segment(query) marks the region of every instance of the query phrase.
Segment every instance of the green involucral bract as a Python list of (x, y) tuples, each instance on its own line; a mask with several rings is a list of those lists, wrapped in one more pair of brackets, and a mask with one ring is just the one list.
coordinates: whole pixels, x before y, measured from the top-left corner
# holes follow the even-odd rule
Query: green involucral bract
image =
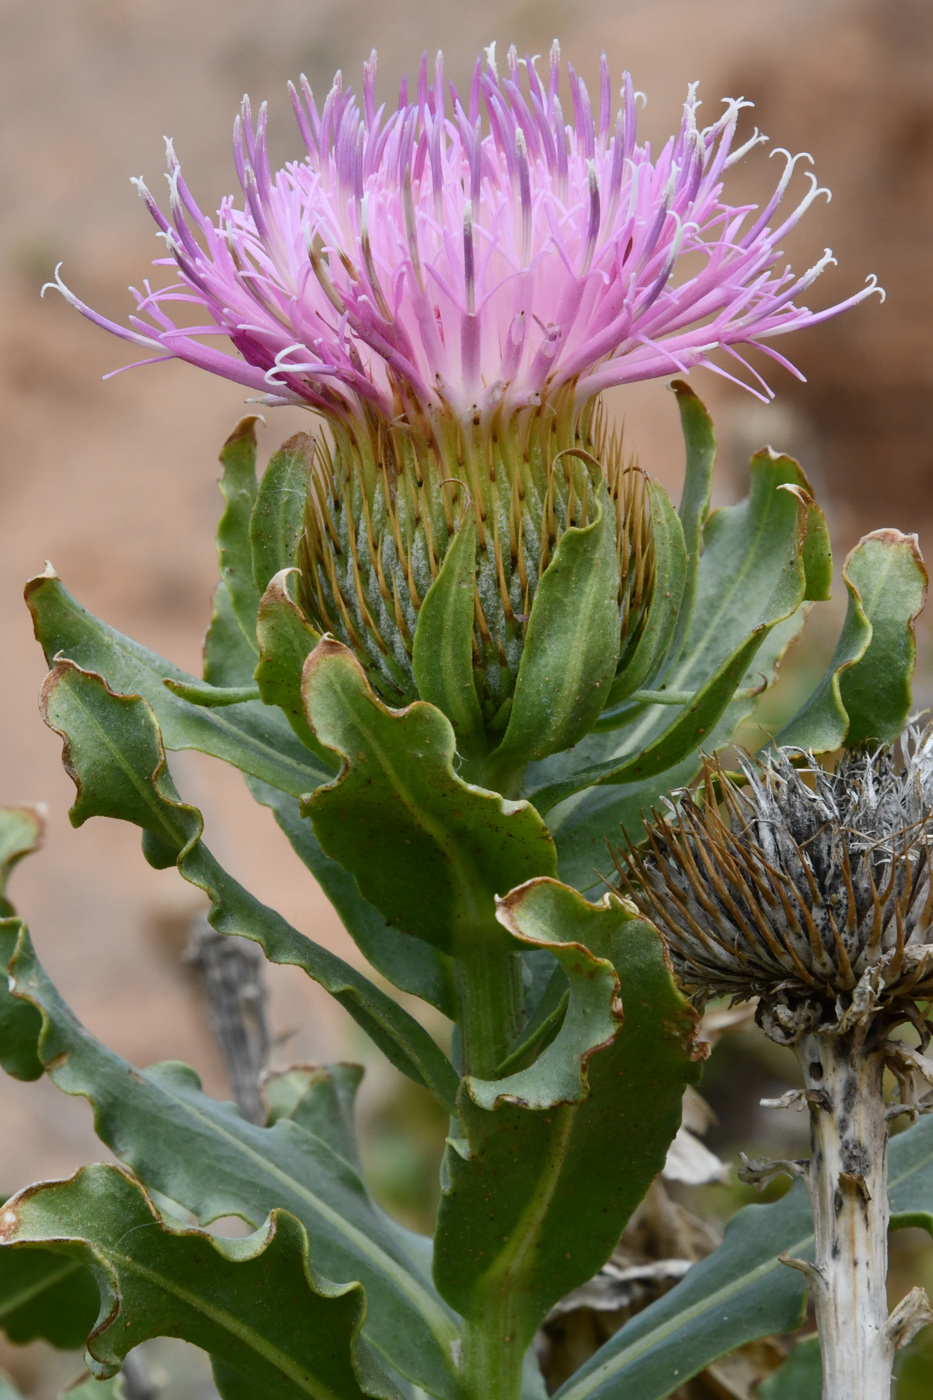
[[(473, 759), (498, 750), (487, 783), (502, 788), (514, 787), (528, 762), (569, 746), (589, 730), (609, 698), (611, 684), (646, 629), (653, 640), (658, 618), (647, 621), (657, 552), (652, 538), (652, 502), (641, 474), (623, 467), (620, 441), (608, 437), (598, 402), (577, 410), (567, 394), (554, 406), (526, 410), (480, 428), (443, 415), (407, 424), (367, 420), (367, 430), (336, 429), (334, 441), (319, 440), (312, 472), (304, 537), (300, 551), (301, 601), (314, 626), (337, 637), (355, 652), (379, 698), (394, 706), (425, 698), (443, 710), (454, 726), (462, 756)], [(677, 611), (679, 592), (666, 609)]]

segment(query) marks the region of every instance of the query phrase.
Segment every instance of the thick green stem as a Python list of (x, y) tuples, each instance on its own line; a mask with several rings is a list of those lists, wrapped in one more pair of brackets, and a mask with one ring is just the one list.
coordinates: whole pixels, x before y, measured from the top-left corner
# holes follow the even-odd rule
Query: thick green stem
[(491, 936), (479, 929), (468, 958), (456, 959), (456, 983), (464, 1074), (487, 1079), (494, 1078), (499, 1067), (509, 1052), (522, 1026), (523, 1013), (522, 956), (507, 946), (498, 934)]
[(518, 1400), (521, 1394), (524, 1353), (509, 1325), (509, 1319), (504, 1309), (464, 1324), (462, 1335), (462, 1377), (465, 1400)]

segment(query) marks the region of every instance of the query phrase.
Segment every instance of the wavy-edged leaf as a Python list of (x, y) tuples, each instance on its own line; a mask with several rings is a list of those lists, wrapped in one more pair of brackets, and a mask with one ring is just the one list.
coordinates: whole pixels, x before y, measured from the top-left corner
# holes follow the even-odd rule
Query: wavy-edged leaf
[(315, 440), (305, 433), (298, 433), (286, 441), (271, 457), (260, 482), (248, 524), (248, 536), (251, 549), (252, 577), (259, 595), (263, 594), (276, 574), (295, 565), (298, 545), (302, 533)]
[(763, 623), (693, 697), (659, 738), (640, 751), (622, 760), (613, 758), (593, 767), (581, 769), (572, 776), (544, 787), (532, 789), (528, 797), (543, 814), (575, 793), (599, 784), (625, 785), (644, 782), (669, 771), (709, 742), (708, 738), (720, 720), (760, 646), (765, 628)]
[[(306, 1105), (306, 1121), (281, 1115), (270, 1128), (245, 1121), (234, 1104), (217, 1102), (203, 1093), (198, 1076), (184, 1064), (168, 1063), (137, 1070), (90, 1035), (65, 1005), (36, 957), (27, 932), (22, 931), (14, 953), (6, 949), (15, 994), (43, 1017), (39, 1053), (52, 1081), (65, 1093), (86, 1097), (94, 1108), (96, 1134), (147, 1185), (189, 1210), (205, 1225), (222, 1216), (238, 1215), (258, 1227), (273, 1208), (283, 1206), (302, 1221), (309, 1234), (312, 1266), (328, 1277), (343, 1282), (358, 1280), (365, 1285), (371, 1305), (364, 1330), (371, 1343), (393, 1368), (439, 1396), (452, 1397), (457, 1389), (451, 1349), (456, 1326), (424, 1271), (424, 1242), (391, 1224), (370, 1202), (356, 1167), (340, 1150), (332, 1125), (327, 1140), (311, 1131), (310, 1106)], [(319, 1096), (315, 1109), (319, 1126), (323, 1106)], [(346, 1118), (335, 1126), (346, 1134)]]
[(254, 779), (247, 779), (251, 792), (257, 801), (270, 808), (293, 849), (315, 878), (368, 962), (397, 988), (422, 998), (453, 1020), (456, 1014), (452, 964), (447, 956), (422, 940), (393, 928), (372, 904), (362, 896), (354, 876), (324, 852), (308, 819), (301, 816), (298, 802), (290, 796)]
[(413, 643), (412, 664), (419, 697), (442, 711), (453, 726), (460, 752), (466, 755), (482, 748), (484, 736), (483, 718), (475, 683), (473, 665), (473, 637), (477, 534), (473, 514), (467, 514), (449, 547), (437, 576), (426, 593), (419, 611)]
[(556, 873), (555, 851), (546, 827), (534, 808), (463, 782), (454, 771), (455, 737), (449, 721), (438, 709), (421, 700), (400, 711), (389, 710), (375, 697), (357, 660), (347, 648), (326, 636), (306, 662), (303, 686), (306, 714), (320, 742), (344, 758), (342, 775), (310, 796), (306, 805), (322, 848), (354, 875), (361, 892), (394, 927), (423, 939), (443, 952), (469, 959), (480, 938), (505, 944), (507, 935), (495, 921), (494, 897), (536, 875)]
[(847, 614), (830, 665), (811, 696), (775, 738), (773, 742), (823, 753), (848, 745), (873, 741), (891, 744), (897, 738), (909, 713), (916, 648), (913, 624), (926, 599), (927, 574), (915, 538), (893, 530), (879, 530), (863, 538), (846, 559), (842, 575), (848, 594)]
[(0, 807), (0, 918), (12, 915), (13, 909), (6, 898), (6, 888), (13, 869), (25, 856), (35, 852), (42, 844), (45, 832), (45, 809), (39, 806), (25, 805)]
[(322, 1066), (296, 1066), (269, 1073), (263, 1078), (262, 1095), (267, 1111), (267, 1126), (273, 1126), (281, 1120), (288, 1119), (324, 1142), (340, 1157), (360, 1171), (360, 1164), (355, 1129), (355, 1099), (365, 1071), (360, 1065), (340, 1062)]
[[(799, 1181), (777, 1204), (745, 1207), (730, 1222), (723, 1242), (709, 1257), (694, 1265), (672, 1291), (626, 1323), (555, 1395), (554, 1400), (665, 1400), (671, 1392), (721, 1356), (759, 1337), (796, 1330), (803, 1318), (806, 1286), (802, 1275), (779, 1261), (783, 1251), (794, 1257), (812, 1258), (812, 1220), (805, 1188)], [(920, 1225), (933, 1232), (933, 1121), (923, 1119), (891, 1141), (889, 1152), (889, 1189), (893, 1228)]]
[(905, 535), (893, 529), (875, 531), (864, 538), (848, 558), (848, 571), (873, 628), (868, 650), (841, 676), (840, 696), (850, 721), (845, 743), (849, 746), (866, 742), (895, 743), (911, 708), (911, 684), (916, 658), (914, 622), (925, 602), (928, 578), (916, 535)]
[[(577, 1012), (594, 1016), (590, 1036), (577, 1032), (562, 1045), (569, 1063), (556, 1067), (551, 1054), (561, 1042), (560, 1036), (510, 1088), (522, 1087), (524, 1101), (514, 1092), (502, 1103), (503, 1082), (464, 1081), (459, 1104), (467, 1141), (451, 1143), (436, 1235), (435, 1276), (441, 1293), (474, 1326), (507, 1324), (516, 1350), (511, 1364), (516, 1370), (539, 1322), (554, 1302), (595, 1273), (611, 1252), (628, 1217), (659, 1170), (680, 1121), (683, 1087), (697, 1077), (694, 1046), (695, 1018), (673, 982), (659, 933), (614, 895), (596, 906), (554, 880), (538, 879), (511, 893), (499, 909), (514, 936), (534, 947), (565, 945), (565, 969), (572, 979), (597, 975), (602, 988), (597, 996), (578, 990)], [(605, 963), (613, 968), (623, 1014), (614, 1005)], [(476, 1101), (499, 1104), (489, 1111)]]
[(44, 1241), (56, 1252), (84, 1263), (94, 1272), (100, 1293), (100, 1318), (87, 1343), (87, 1365), (101, 1379), (115, 1373), (132, 1347), (153, 1336), (176, 1336), (198, 1346), (258, 1386), (269, 1400), (295, 1400), (308, 1395), (317, 1400), (398, 1400), (399, 1394), (360, 1335), (367, 1304), (359, 1283), (336, 1285), (316, 1274), (309, 1263), (306, 1230), (285, 1210), (275, 1210), (254, 1235), (240, 1240), (221, 1240), (197, 1230), (176, 1228), (162, 1218), (140, 1184), (119, 1167), (101, 1164), (80, 1169), (69, 1181), (31, 1186), (7, 1203), (0, 1221), (0, 1239), (7, 1248)]
[[(180, 750), (194, 748), (224, 761), (297, 797), (331, 775), (294, 736), (283, 714), (259, 701), (218, 709), (193, 705), (171, 692), (163, 682), (166, 677), (185, 684), (198, 684), (197, 679), (95, 618), (69, 595), (53, 571), (28, 582), (25, 596), (32, 612), (36, 634), (51, 666), (59, 654), (69, 658), (82, 668), (103, 675), (114, 692), (144, 696), (156, 713), (167, 748)], [(225, 677), (224, 684), (243, 684), (243, 677)]]
[(167, 768), (158, 725), (149, 704), (142, 697), (115, 695), (100, 677), (64, 659), (56, 664), (43, 685), (42, 702), (44, 720), (64, 739), (63, 760), (78, 789), (70, 816), (74, 826), (97, 814), (132, 822), (144, 830), (144, 854), (159, 869), (176, 863), (182, 876), (204, 891), (213, 903), (208, 919), (219, 932), (248, 937), (259, 943), (270, 961), (298, 966), (336, 998), (399, 1069), (437, 1094), (446, 1107), (452, 1106), (457, 1084), (456, 1072), (430, 1036), (410, 1014), (344, 961), (299, 933), (274, 911), (260, 903), (224, 872), (201, 842), (202, 818), (196, 808), (181, 802)]
[(619, 577), (614, 510), (599, 468), (590, 471), (591, 501), (598, 514), (587, 526), (567, 528), (560, 537), (551, 562), (540, 577), (531, 608), (505, 736), (487, 763), (489, 773), (503, 775), (523, 771), (528, 763), (572, 746), (592, 727), (606, 703), (618, 659), (620, 642)]
[[(44, 1067), (37, 1053), (38, 1038), (41, 1031), (41, 1017), (32, 1005), (14, 997), (11, 993), (5, 978), (0, 977), (0, 1064), (6, 1073), (19, 1080), (29, 1082), (37, 1080), (44, 1072)], [(21, 920), (12, 917), (0, 920), (0, 958), (8, 961), (24, 926)]]
[(97, 1318), (100, 1297), (93, 1276), (79, 1261), (65, 1258), (40, 1248), (0, 1252), (0, 1326), (12, 1343), (21, 1346), (39, 1338), (60, 1349), (74, 1350), (82, 1347)]
[(256, 622), (256, 633), (260, 648), (260, 658), (254, 675), (261, 696), (266, 705), (277, 705), (283, 712), (296, 735), (325, 768), (334, 768), (333, 756), (322, 749), (309, 727), (303, 709), (301, 694), (302, 669), (305, 661), (320, 639), (320, 635), (308, 622), (300, 608), (289, 594), (288, 579), (297, 571), (290, 568), (281, 571), (272, 578), (260, 601)]
[(865, 612), (861, 596), (849, 573), (850, 554), (843, 567), (842, 576), (848, 595), (846, 616), (829, 666), (814, 691), (797, 712), (780, 730), (773, 741), (776, 745), (798, 747), (818, 754), (830, 752), (842, 746), (848, 730), (849, 718), (841, 699), (840, 683), (845, 672), (863, 657), (871, 641), (872, 625)]

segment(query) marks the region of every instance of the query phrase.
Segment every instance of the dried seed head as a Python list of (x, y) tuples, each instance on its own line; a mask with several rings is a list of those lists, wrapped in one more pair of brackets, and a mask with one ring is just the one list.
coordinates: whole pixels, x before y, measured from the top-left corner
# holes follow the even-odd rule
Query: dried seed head
[(922, 731), (911, 724), (902, 737), (900, 766), (891, 749), (849, 751), (832, 773), (798, 750), (782, 750), (762, 761), (743, 757), (741, 787), (714, 762), (705, 762), (701, 790), (679, 794), (678, 807), (648, 824), (648, 850), (619, 852), (617, 864), (624, 888), (664, 932), (680, 981), (698, 1003), (723, 994), (740, 1001), (760, 996), (759, 1020), (774, 1039), (790, 1042), (809, 1029), (841, 1030), (875, 1017), (887, 1028), (905, 1019), (920, 1020), (916, 1002), (933, 997), (933, 894), (930, 875), (930, 843), (933, 836), (933, 725)]
[(619, 566), (620, 667), (641, 632), (654, 578), (654, 556), (644, 475), (624, 463), (620, 438), (608, 435), (598, 400), (578, 410), (569, 391), (559, 402), (479, 425), (444, 414), (414, 422), (403, 410), (391, 421), (373, 411), (364, 434), (334, 427), (332, 440), (319, 439), (299, 557), (302, 605), (314, 624), (348, 644), (361, 660), (377, 693), (389, 704), (400, 705), (417, 698), (411, 655), (419, 609), (461, 524), (472, 517), (477, 535), (473, 652), (474, 676), (487, 730), (491, 735), (504, 725), (521, 658), (527, 624), (538, 583), (565, 529), (590, 523), (602, 509), (615, 520)]

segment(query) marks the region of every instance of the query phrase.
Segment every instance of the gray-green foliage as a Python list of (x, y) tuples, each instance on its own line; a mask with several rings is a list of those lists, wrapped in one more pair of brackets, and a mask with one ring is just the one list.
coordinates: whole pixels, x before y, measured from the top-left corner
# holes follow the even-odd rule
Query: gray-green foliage
[[(472, 678), (473, 590), (479, 542), (471, 524), (455, 539), (421, 604), (411, 658), (421, 698), (401, 712), (378, 700), (353, 652), (308, 624), (293, 586), (311, 446), (293, 438), (256, 480), (255, 419), (244, 419), (224, 447), (217, 589), (202, 678), (189, 675), (85, 612), (51, 571), (32, 581), (26, 594), (50, 667), (41, 702), (77, 788), (72, 823), (105, 814), (137, 825), (149, 863), (178, 873), (209, 897), (214, 928), (257, 941), (270, 961), (298, 966), (336, 998), (398, 1069), (435, 1095), (451, 1118), (434, 1252), (373, 1205), (361, 1176), (352, 1122), (356, 1076), (345, 1066), (273, 1080), (266, 1127), (205, 1095), (193, 1070), (173, 1063), (136, 1071), (85, 1031), (55, 991), (3, 892), (10, 867), (37, 842), (38, 825), (24, 808), (0, 812), (0, 952), (10, 980), (0, 987), (0, 1064), (23, 1081), (47, 1073), (60, 1090), (89, 1099), (100, 1138), (121, 1162), (19, 1193), (0, 1223), (0, 1323), (14, 1340), (86, 1341), (93, 1376), (115, 1375), (129, 1346), (165, 1331), (209, 1350), (226, 1400), (306, 1394), (333, 1400), (426, 1392), (447, 1400), (541, 1395), (541, 1381), (523, 1355), (549, 1307), (601, 1266), (661, 1163), (679, 1122), (683, 1087), (697, 1077), (696, 1021), (673, 982), (658, 932), (613, 896), (598, 904), (608, 838), (638, 834), (640, 813), (697, 773), (701, 754), (729, 741), (832, 576), (826, 526), (798, 464), (765, 451), (753, 458), (748, 500), (709, 513), (716, 439), (702, 403), (677, 385), (688, 463), (679, 510), (656, 482), (646, 487), (654, 545), (654, 591), (619, 655), (619, 567), (604, 489), (587, 524), (565, 530), (537, 589), (503, 738), (491, 752)], [(781, 1251), (806, 1252), (810, 1216), (798, 1190), (777, 1205), (741, 1212), (717, 1251), (619, 1333), (561, 1391), (562, 1400), (658, 1400), (718, 1356), (749, 1339), (798, 1325), (804, 1280), (777, 1262)], [(895, 734), (907, 712), (914, 659), (912, 627), (926, 579), (912, 539), (887, 530), (864, 540), (845, 564), (849, 611), (827, 673), (783, 733), (816, 750)], [(165, 751), (195, 748), (238, 767), (332, 901), (363, 955), (382, 978), (458, 1022), (458, 1051), (448, 1054), (413, 1013), (381, 985), (296, 930), (224, 872), (204, 843), (202, 814), (175, 790)], [(923, 1122), (892, 1144), (895, 1209), (929, 1225), (933, 1136)], [(240, 1215), (256, 1232), (241, 1242), (213, 1240), (204, 1228), (223, 1215)]]

